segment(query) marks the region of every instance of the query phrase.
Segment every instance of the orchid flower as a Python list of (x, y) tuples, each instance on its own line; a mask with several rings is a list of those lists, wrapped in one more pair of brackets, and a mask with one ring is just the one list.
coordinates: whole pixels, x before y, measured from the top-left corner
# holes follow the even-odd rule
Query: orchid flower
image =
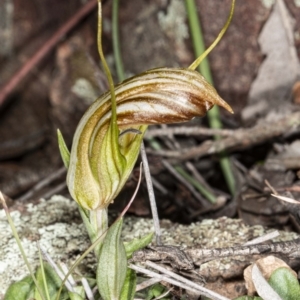
[(157, 68), (125, 80), (114, 88), (116, 104), (116, 123), (112, 122), (113, 116), (112, 104), (110, 90), (104, 94), (94, 102), (81, 119), (74, 136), (68, 169), (67, 182), (70, 193), (80, 206), (88, 210), (95, 210), (105, 208), (113, 201), (123, 187), (131, 172), (137, 159), (142, 139), (148, 125), (155, 124), (168, 124), (188, 121), (196, 117), (201, 117), (216, 104), (232, 112), (230, 106), (221, 98), (213, 87), (196, 71), (188, 69), (172, 68)]

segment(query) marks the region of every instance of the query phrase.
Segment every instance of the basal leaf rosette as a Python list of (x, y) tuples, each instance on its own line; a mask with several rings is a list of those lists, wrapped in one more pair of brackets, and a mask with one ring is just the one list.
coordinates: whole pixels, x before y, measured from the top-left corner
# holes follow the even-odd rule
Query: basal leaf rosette
[[(74, 136), (69, 165), (67, 179), (68, 188), (72, 196), (82, 208), (93, 210), (106, 208), (115, 198), (124, 185), (130, 174), (138, 157), (140, 147), (143, 137), (148, 125), (153, 124), (167, 124), (188, 121), (195, 117), (201, 117), (216, 104), (232, 112), (230, 106), (219, 96), (214, 88), (196, 71), (188, 69), (157, 68), (133, 77), (115, 86), (117, 128), (112, 119), (111, 92), (105, 93), (92, 104), (81, 119)], [(140, 134), (127, 129), (140, 130)], [(123, 130), (128, 130), (122, 135)]]

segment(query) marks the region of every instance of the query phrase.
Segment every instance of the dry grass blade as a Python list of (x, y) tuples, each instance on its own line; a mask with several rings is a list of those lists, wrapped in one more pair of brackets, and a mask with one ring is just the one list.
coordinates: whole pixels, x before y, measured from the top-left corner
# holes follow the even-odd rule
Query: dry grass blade
[(254, 264), (252, 270), (252, 280), (254, 284), (258, 294), (265, 300), (282, 300), (282, 299), (273, 289), (268, 283), (261, 273), (259, 269), (256, 264)]

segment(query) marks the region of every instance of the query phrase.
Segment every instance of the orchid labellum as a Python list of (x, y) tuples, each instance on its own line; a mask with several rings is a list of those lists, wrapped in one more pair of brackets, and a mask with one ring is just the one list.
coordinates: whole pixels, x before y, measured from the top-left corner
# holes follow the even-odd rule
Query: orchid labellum
[(111, 121), (112, 117), (111, 93), (107, 92), (94, 102), (81, 119), (74, 136), (67, 177), (67, 182), (70, 193), (80, 206), (88, 210), (95, 210), (105, 208), (113, 201), (124, 185), (130, 174), (137, 159), (144, 132), (149, 124), (167, 124), (188, 121), (195, 117), (201, 117), (216, 104), (232, 112), (230, 106), (221, 98), (213, 87), (196, 71), (188, 69), (158, 68), (146, 72), (126, 80), (115, 87), (116, 111), (116, 122)]

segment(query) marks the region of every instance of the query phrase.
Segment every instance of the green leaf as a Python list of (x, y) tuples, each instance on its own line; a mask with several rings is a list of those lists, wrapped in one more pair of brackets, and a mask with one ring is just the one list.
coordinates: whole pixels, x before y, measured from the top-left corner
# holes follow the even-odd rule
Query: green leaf
[[(45, 286), (44, 282), (44, 278), (46, 279), (46, 287), (51, 300), (56, 298), (57, 293), (62, 283), (61, 279), (59, 277), (53, 269), (48, 263), (44, 263), (43, 265), (44, 269), (44, 276), (43, 275), (41, 267), (39, 267), (36, 273), (37, 282), (43, 294), (43, 298), (42, 298), (37, 289), (36, 288), (35, 295), (35, 299), (38, 300), (42, 299), (47, 299), (46, 296)], [(65, 289), (64, 290), (64, 291), (60, 297), (60, 300), (66, 299), (70, 299), (69, 298)]]
[(158, 283), (159, 284), (156, 284), (150, 287), (147, 293), (146, 300), (149, 300), (160, 297), (160, 296), (166, 292), (166, 290), (162, 285)]
[(125, 248), (120, 238), (123, 220), (121, 219), (113, 224), (109, 229), (105, 238), (103, 242), (102, 248), (99, 256), (96, 276), (97, 281), (97, 285), (102, 298), (105, 300), (119, 300), (120, 298), (122, 288), (125, 280), (127, 267), (127, 261)]
[(28, 276), (23, 279), (10, 285), (4, 297), (4, 300), (26, 300), (29, 298), (31, 293), (33, 296), (34, 285), (33, 281), (31, 277), (32, 276)]
[(292, 273), (290, 270), (284, 267), (280, 267), (273, 272), (269, 280), (269, 283), (272, 287), (280, 296), (283, 300), (295, 300), (300, 299), (300, 289), (299, 284), (297, 279)]
[(85, 300), (85, 297), (83, 297), (77, 293), (70, 292), (68, 293), (69, 295), (71, 300)]
[(153, 239), (154, 233), (150, 233), (139, 239), (133, 239), (132, 241), (124, 243), (125, 248), (126, 252), (127, 258), (130, 258), (134, 252), (143, 248), (149, 245)]
[(128, 268), (127, 271), (125, 280), (122, 290), (120, 298), (122, 300), (130, 300), (134, 299), (136, 287), (136, 283), (137, 279), (136, 272), (133, 270)]
[(67, 147), (61, 132), (59, 129), (57, 129), (58, 143), (61, 156), (64, 164), (67, 169), (68, 169), (70, 162), (70, 152)]

